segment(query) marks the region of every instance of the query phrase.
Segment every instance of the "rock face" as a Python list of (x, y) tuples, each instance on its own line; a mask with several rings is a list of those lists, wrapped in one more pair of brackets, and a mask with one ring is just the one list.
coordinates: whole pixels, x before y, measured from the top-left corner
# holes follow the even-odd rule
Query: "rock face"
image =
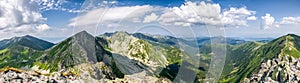
[[(43, 65), (47, 65), (51, 66), (50, 70), (57, 70), (65, 68), (72, 67), (79, 64), (84, 63), (88, 63), (95, 64), (95, 63), (100, 61), (101, 57), (109, 55), (107, 54), (109, 53), (105, 51), (103, 47), (96, 43), (95, 37), (94, 37), (86, 32), (84, 31), (79, 33), (78, 33), (62, 42), (56, 45), (50, 49), (44, 54), (42, 56), (39, 60), (42, 66)], [(51, 60), (48, 59), (52, 58), (51, 59)]]
[(117, 73), (116, 75), (112, 68), (106, 65), (106, 64), (102, 62), (98, 62), (95, 64), (91, 64), (85, 63), (78, 65), (77, 65), (74, 67), (73, 67), (78, 73), (78, 78), (79, 76), (81, 80), (86, 83), (97, 83), (104, 80), (113, 80), (117, 78)]
[(285, 82), (294, 83), (298, 83), (300, 80), (300, 58), (296, 59), (293, 57), (289, 57), (285, 56), (280, 58), (275, 58), (271, 60), (267, 60), (266, 62), (262, 63), (262, 64), (258, 72), (259, 73), (256, 73), (252, 74), (250, 78), (247, 78), (243, 81), (248, 82), (278, 82), (282, 83)]
[(110, 52), (106, 51), (101, 44), (97, 41), (95, 37), (91, 35), (84, 31), (82, 31), (67, 39), (63, 41), (46, 51), (42, 56), (38, 58), (34, 65), (40, 67), (37, 69), (40, 69), (52, 72), (58, 71), (64, 69), (76, 69), (75, 73), (80, 73), (79, 76), (84, 82), (97, 82), (101, 79), (107, 79), (111, 80), (116, 78), (117, 77), (123, 77), (124, 75), (119, 70), (116, 66), (115, 61)]
[(167, 79), (163, 78), (158, 78), (150, 76), (147, 76), (146, 72), (145, 71), (131, 75), (125, 75), (124, 80), (124, 82), (137, 83), (170, 83), (171, 81)]
[(28, 71), (20, 70), (12, 68), (9, 68), (5, 70), (0, 72), (0, 82), (5, 83), (67, 83), (81, 83), (84, 81), (73, 75), (65, 75), (62, 73), (66, 73), (67, 71), (54, 72), (54, 73), (48, 75), (44, 75), (37, 72), (32, 71)]
[[(164, 41), (163, 38), (155, 38), (151, 36), (141, 34), (141, 33), (130, 34), (126, 32), (117, 32), (113, 33), (108, 33), (98, 36), (103, 38), (107, 41), (108, 41), (107, 45), (107, 49), (111, 51), (113, 54), (113, 58), (115, 58), (117, 65), (124, 74), (131, 74), (138, 73), (143, 71), (147, 71), (147, 75), (158, 75), (167, 65), (178, 62), (181, 58), (182, 55), (181, 50), (171, 45), (171, 43), (159, 43)], [(171, 42), (175, 44), (177, 42)]]

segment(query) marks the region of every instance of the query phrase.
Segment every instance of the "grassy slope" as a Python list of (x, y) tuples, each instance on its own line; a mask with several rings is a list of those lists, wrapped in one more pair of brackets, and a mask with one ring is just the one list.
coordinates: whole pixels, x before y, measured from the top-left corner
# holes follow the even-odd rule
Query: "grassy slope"
[(0, 51), (0, 67), (2, 68), (6, 66), (14, 67), (18, 68), (26, 66), (32, 66), (32, 65), (35, 61), (42, 53), (41, 51), (34, 50), (30, 48), (21, 46), (19, 46), (15, 45), (17, 46), (11, 46), (5, 49), (1, 50)]
[[(232, 69), (229, 73), (225, 71), (225, 74), (223, 74), (223, 80), (222, 78), (221, 82), (240, 82), (245, 78), (251, 75), (251, 73), (257, 71), (260, 67), (261, 63), (265, 61), (266, 60), (278, 57), (278, 55), (285, 55), (287, 54), (295, 57), (299, 57), (300, 53), (298, 50), (299, 48), (299, 43), (300, 37), (293, 35), (289, 34), (289, 35), (281, 37), (270, 42), (266, 44), (262, 45), (257, 50), (253, 51), (242, 51), (244, 50), (248, 50), (253, 48), (253, 46), (247, 47), (247, 45), (239, 46), (241, 47), (236, 47), (236, 49), (233, 49), (233, 51), (232, 55), (239, 56), (247, 56), (241, 59), (236, 59), (236, 62), (239, 62), (239, 64), (234, 64), (238, 67)], [(234, 59), (234, 57), (232, 57), (230, 58)], [(230, 64), (229, 67), (230, 69)]]

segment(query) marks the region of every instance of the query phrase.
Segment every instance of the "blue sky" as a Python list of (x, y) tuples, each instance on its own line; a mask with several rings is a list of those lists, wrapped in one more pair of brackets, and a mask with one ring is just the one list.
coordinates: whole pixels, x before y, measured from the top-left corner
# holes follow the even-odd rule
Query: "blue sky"
[(276, 18), (281, 18), (285, 16), (299, 16), (300, 10), (300, 4), (299, 6), (300, 1), (298, 0), (291, 0), (287, 1), (281, 0), (213, 0), (213, 2), (218, 3), (224, 8), (233, 7), (239, 7), (246, 6), (248, 10), (253, 10), (257, 11), (257, 16), (261, 16), (265, 14), (266, 13), (271, 13)]
[(70, 36), (79, 31), (85, 30), (94, 35), (98, 35), (107, 32), (112, 32), (121, 30), (133, 33), (136, 32), (143, 32), (153, 34), (170, 35), (180, 37), (191, 37), (214, 36), (239, 37), (244, 38), (250, 37), (255, 38), (278, 37), (289, 33), (300, 34), (299, 30), (300, 22), (300, 0), (291, 0), (287, 1), (281, 0), (201, 0), (203, 1), (195, 0), (188, 1), (182, 0), (115, 0), (63, 0), (2, 0), (0, 3), (0, 39), (10, 38), (14, 36), (31, 35), (35, 36), (54, 42), (58, 42), (65, 38)]

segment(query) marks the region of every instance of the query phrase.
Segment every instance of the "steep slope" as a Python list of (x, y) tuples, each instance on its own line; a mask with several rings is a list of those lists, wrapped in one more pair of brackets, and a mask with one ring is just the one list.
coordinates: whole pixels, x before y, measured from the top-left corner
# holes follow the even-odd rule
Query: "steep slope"
[(7, 39), (0, 41), (0, 66), (1, 68), (7, 66), (16, 67), (18, 68), (28, 66), (32, 66), (32, 64), (35, 60), (38, 57), (42, 54), (42, 50), (48, 49), (49, 48), (55, 44), (36, 38), (28, 35), (20, 37), (16, 37), (9, 39)]
[(235, 46), (229, 46), (227, 47), (228, 51), (227, 52), (226, 59), (224, 67), (221, 78), (223, 78), (219, 81), (224, 82), (232, 82), (237, 79), (238, 79), (240, 75), (249, 64), (249, 62), (257, 55), (253, 54), (253, 53), (259, 50), (258, 49), (262, 47), (263, 44), (262, 43), (254, 42), (250, 42), (248, 43), (247, 43)]
[[(99, 36), (104, 38), (109, 42), (108, 45), (108, 50), (109, 48), (112, 52), (122, 54), (120, 55), (125, 55), (132, 59), (136, 59), (142, 62), (154, 64), (159, 65), (163, 65), (176, 62), (177, 61), (171, 61), (170, 56), (174, 57), (173, 60), (180, 59), (179, 55), (181, 54), (181, 51), (174, 46), (169, 43), (165, 43), (155, 42), (156, 41), (164, 41), (161, 39), (150, 36), (145, 35), (140, 33), (130, 34), (129, 33), (120, 31), (121, 32), (116, 32), (112, 34), (104, 36), (106, 34)], [(179, 43), (174, 41), (173, 41), (174, 44)], [(158, 63), (154, 63), (158, 61), (160, 62)]]
[[(107, 33), (103, 35), (98, 36), (108, 41), (108, 44), (106, 48), (112, 52), (115, 59), (115, 55), (120, 55), (120, 57), (118, 61), (118, 63), (123, 65), (117, 65), (120, 67), (124, 69), (130, 69), (128, 70), (120, 70), (123, 72), (127, 72), (124, 74), (129, 74), (138, 73), (142, 71), (146, 71), (147, 75), (159, 77), (165, 77), (174, 80), (177, 74), (181, 64), (183, 63), (181, 59), (182, 58), (190, 58), (187, 54), (178, 47), (179, 43), (181, 40), (173, 37), (155, 36), (151, 35), (147, 35), (139, 33), (130, 34), (126, 32), (118, 31), (120, 32), (111, 33)], [(197, 68), (192, 65), (186, 65), (181, 68), (188, 70), (186, 71), (196, 72)], [(189, 64), (194, 61), (190, 60), (190, 62), (186, 62), (183, 64)], [(123, 59), (121, 58), (127, 57), (127, 58), (131, 60)], [(173, 42), (171, 43), (166, 43), (168, 42)], [(188, 81), (192, 81), (194, 80), (190, 80)], [(170, 39), (171, 37), (171, 40), (167, 40)]]
[[(136, 34), (131, 34), (124, 32), (116, 32), (112, 34), (107, 35), (109, 33), (99, 36), (104, 38), (109, 42), (107, 48), (111, 50), (114, 54), (115, 53), (128, 57), (129, 59), (138, 60), (136, 61), (141, 62), (143, 63), (140, 65), (136, 65), (142, 67), (141, 69), (139, 68), (133, 68), (138, 70), (134, 71), (130, 71), (127, 73), (135, 73), (143, 71), (143, 69), (150, 69), (154, 68), (153, 70), (149, 70), (149, 72), (153, 73), (158, 72), (164, 67), (169, 64), (171, 64), (179, 61), (181, 57), (180, 58), (181, 51), (178, 49), (172, 46), (164, 44), (152, 42), (155, 41), (159, 41), (159, 40), (150, 36), (147, 36), (139, 33), (138, 35)], [(147, 65), (146, 66), (142, 65), (143, 64)], [(156, 68), (160, 68), (161, 69), (156, 69)], [(130, 67), (129, 65), (126, 66)], [(122, 65), (125, 66), (127, 65)]]
[(39, 39), (29, 35), (27, 35), (20, 37), (16, 37), (9, 39), (7, 39), (0, 41), (0, 50), (3, 49), (4, 49), (10, 46), (18, 44), (16, 45), (19, 45), (31, 48), (37, 50), (45, 50), (53, 46), (55, 44), (46, 41), (44, 40)]
[(46, 52), (39, 60), (42, 62), (40, 63), (45, 63), (54, 68), (49, 68), (52, 70), (56, 70), (65, 68), (72, 67), (81, 63), (95, 63), (101, 60), (102, 55), (108, 54), (108, 52), (101, 47), (96, 41), (94, 37), (86, 32), (87, 31), (83, 31), (81, 32), (80, 32), (71, 37), (70, 37), (63, 41), (46, 51)]
[[(157, 69), (163, 69), (165, 65), (168, 65), (169, 61), (163, 56), (167, 52), (161, 51), (154, 52), (154, 47), (149, 43), (143, 40), (138, 39), (132, 36), (127, 35), (127, 33), (118, 33), (114, 34), (110, 37), (105, 36), (95, 37), (91, 35), (84, 31), (79, 33), (78, 33), (71, 37), (59, 43), (48, 50), (33, 64), (39, 68), (46, 71), (53, 72), (66, 69), (69, 70), (75, 69), (77, 73), (79, 73), (80, 77), (86, 80), (86, 82), (99, 82), (99, 80), (110, 79), (105, 81), (118, 79), (123, 80), (122, 78), (125, 76), (129, 77), (134, 74), (139, 73), (143, 71), (147, 71), (147, 75), (145, 77), (153, 78), (157, 78), (155, 72), (158, 71)], [(160, 79), (153, 79), (154, 81)], [(169, 49), (175, 49), (174, 47)], [(176, 51), (172, 53), (177, 53)], [(151, 47), (151, 50), (148, 48)], [(162, 46), (159, 48), (163, 48)], [(170, 62), (174, 59), (170, 60)], [(179, 54), (176, 55), (179, 56)]]
[(31, 48), (17, 45), (16, 45), (9, 47), (2, 50), (0, 50), (0, 68), (2, 68), (6, 66), (14, 67), (19, 68), (27, 66), (31, 67), (35, 60), (35, 59), (39, 57), (42, 53), (42, 51), (35, 50)]
[(106, 79), (113, 80), (118, 77), (120, 78), (124, 77), (124, 75), (119, 69), (116, 65), (115, 60), (110, 52), (105, 50), (101, 44), (101, 38), (96, 38), (85, 31), (83, 31), (78, 33), (71, 37), (70, 37), (54, 46), (48, 50), (43, 53), (41, 57), (38, 58), (36, 62), (33, 63), (34, 67), (36, 67), (40, 70), (45, 71), (49, 73), (51, 72), (55, 72), (63, 70), (72, 70), (71, 74), (73, 74), (77, 75), (81, 78), (86, 82), (98, 82), (102, 79)]
[[(255, 76), (255, 73), (259, 72), (262, 67), (263, 64), (261, 64), (270, 60), (274, 60), (278, 59), (281, 60), (285, 60), (282, 58), (286, 57), (290, 58), (291, 57), (295, 58), (299, 58), (299, 47), (300, 37), (296, 35), (292, 34), (288, 34), (288, 35), (283, 36), (276, 39), (266, 44), (244, 48), (237, 48), (241, 50), (249, 49), (253, 51), (249, 51), (243, 52), (244, 51), (239, 51), (239, 53), (232, 53), (231, 57), (235, 55), (237, 57), (242, 56), (246, 56), (241, 58), (243, 59), (237, 59), (233, 62), (238, 62), (242, 64), (234, 64), (238, 67), (235, 69), (236, 68), (232, 69), (232, 70), (230, 74), (225, 74), (225, 79), (223, 79), (223, 82), (240, 82), (244, 80), (244, 78), (248, 77), (251, 78), (250, 76)], [(263, 78), (261, 78), (265, 80), (255, 80), (258, 81), (266, 81), (264, 77)], [(272, 70), (266, 70), (269, 71), (274, 71)]]
[(299, 65), (298, 63), (300, 62), (299, 59), (300, 55), (299, 48), (300, 37), (296, 35), (292, 34), (288, 34), (288, 35), (282, 37), (277, 40), (284, 40), (281, 45), (283, 45), (283, 48), (279, 51), (280, 53), (276, 55), (275, 53), (273, 57), (272, 55), (272, 58), (266, 57), (263, 62), (258, 69), (259, 70), (254, 71), (250, 76), (250, 80), (248, 79), (244, 79), (245, 82), (265, 82), (269, 81), (274, 82), (299, 82), (300, 80), (300, 72)]

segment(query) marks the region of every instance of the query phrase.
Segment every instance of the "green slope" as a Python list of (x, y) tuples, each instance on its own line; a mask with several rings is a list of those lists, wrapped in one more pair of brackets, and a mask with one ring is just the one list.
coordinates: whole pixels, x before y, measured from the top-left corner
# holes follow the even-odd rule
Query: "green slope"
[(18, 45), (14, 45), (2, 50), (0, 50), (0, 68), (2, 68), (6, 66), (14, 67), (19, 68), (27, 66), (31, 67), (32, 65), (35, 61), (42, 53), (42, 51), (35, 50), (31, 48), (26, 47)]
[(250, 43), (235, 47), (230, 55), (226, 55), (230, 57), (227, 58), (232, 60), (233, 61), (228, 61), (227, 64), (234, 64), (232, 65), (228, 65), (225, 67), (231, 68), (228, 73), (228, 70), (223, 72), (223, 78), (220, 82), (239, 82), (243, 81), (244, 78), (248, 77), (251, 73), (255, 72), (259, 69), (262, 62), (264, 62), (269, 59), (276, 58), (281, 56), (285, 56), (287, 55), (295, 57), (299, 57), (299, 47), (300, 37), (292, 34), (288, 34), (288, 35), (283, 36), (276, 39), (266, 44), (260, 45), (261, 44)]

